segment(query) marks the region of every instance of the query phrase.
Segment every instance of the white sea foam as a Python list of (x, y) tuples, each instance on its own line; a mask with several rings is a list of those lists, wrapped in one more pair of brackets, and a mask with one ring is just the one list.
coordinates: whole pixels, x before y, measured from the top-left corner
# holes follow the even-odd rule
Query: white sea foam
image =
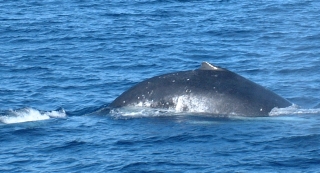
[(61, 118), (66, 117), (66, 114), (64, 110), (62, 109), (58, 111), (52, 111), (42, 112), (38, 110), (31, 108), (23, 108), (25, 109), (16, 110), (12, 110), (7, 113), (7, 115), (4, 115), (0, 116), (0, 122), (7, 124), (19, 123), (33, 121), (37, 121), (44, 120), (52, 118)]
[[(118, 117), (146, 117), (163, 116), (167, 116), (187, 114), (192, 114), (196, 113), (200, 115), (206, 115), (206, 113), (211, 112), (215, 110), (205, 104), (209, 101), (202, 97), (198, 97), (187, 95), (183, 95), (181, 96), (173, 97), (172, 100), (174, 106), (169, 107), (169, 109), (165, 109), (157, 108), (158, 109), (151, 108), (151, 105), (154, 104), (153, 101), (149, 101), (147, 100), (136, 104), (131, 106), (118, 109), (111, 110), (111, 115)], [(295, 115), (308, 114), (320, 114), (320, 108), (314, 109), (303, 109), (296, 105), (294, 105), (284, 108), (274, 108), (270, 111), (269, 116)], [(229, 115), (221, 114), (218, 111), (214, 112), (215, 117), (225, 117), (240, 118), (240, 119), (245, 118), (234, 113), (229, 113)]]
[(171, 110), (163, 109), (156, 109), (145, 107), (122, 107), (124, 108), (113, 109), (110, 111), (110, 115), (114, 117), (151, 117), (164, 116), (173, 115), (173, 112), (169, 111)]
[(306, 114), (318, 114), (320, 113), (320, 109), (319, 108), (315, 109), (302, 109), (298, 106), (297, 105), (293, 105), (285, 108), (273, 108), (269, 114), (271, 116), (285, 115), (289, 115)]

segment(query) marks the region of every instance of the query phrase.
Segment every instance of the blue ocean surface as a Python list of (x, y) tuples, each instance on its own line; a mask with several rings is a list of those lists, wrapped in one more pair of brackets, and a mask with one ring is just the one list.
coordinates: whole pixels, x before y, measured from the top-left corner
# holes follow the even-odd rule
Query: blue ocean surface
[[(0, 172), (319, 172), (320, 166), (320, 1), (276, 0), (259, 1), (209, 0), (199, 1), (193, 0), (140, 0), (130, 1), (122, 0), (106, 1), (74, 0), (66, 1), (52, 0), (38, 1), (30, 0), (26, 1), (0, 0)], [(154, 76), (172, 72), (197, 69), (204, 61), (226, 68), (259, 84), (289, 100), (295, 105), (286, 109), (278, 109), (269, 117), (214, 117), (207, 115), (164, 113), (147, 110), (99, 114), (95, 112), (106, 107), (120, 94), (141, 81)]]

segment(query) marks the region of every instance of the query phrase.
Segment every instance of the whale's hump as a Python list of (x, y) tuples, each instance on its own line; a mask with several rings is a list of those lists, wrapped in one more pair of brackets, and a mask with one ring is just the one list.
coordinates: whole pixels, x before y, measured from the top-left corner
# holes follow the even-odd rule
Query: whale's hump
[(185, 112), (205, 114), (212, 114), (219, 117), (224, 115), (251, 116), (270, 116), (270, 113), (273, 108), (284, 108), (292, 105), (290, 102), (269, 90), (235, 73), (224, 68), (213, 65), (207, 62), (203, 62), (201, 66), (195, 70), (181, 71), (165, 74), (147, 79), (137, 84), (117, 97), (108, 107), (116, 109), (123, 107), (134, 107), (153, 108), (162, 111), (161, 109), (167, 109), (171, 111)]
[(213, 65), (207, 62), (202, 62), (201, 67), (200, 66), (199, 70), (225, 70), (221, 68)]

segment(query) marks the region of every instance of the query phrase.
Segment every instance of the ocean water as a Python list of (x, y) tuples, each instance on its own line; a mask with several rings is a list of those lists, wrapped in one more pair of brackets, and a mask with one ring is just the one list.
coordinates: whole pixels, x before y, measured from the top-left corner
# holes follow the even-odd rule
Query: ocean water
[[(170, 0), (102, 1), (82, 1), (78, 0), (66, 1), (51, 0), (41, 1), (0, 1), (0, 161), (0, 172), (7, 172), (265, 172), (318, 172), (320, 168), (320, 34), (320, 2), (291, 0), (277, 1), (271, 0), (254, 2), (245, 0), (241, 1), (225, 0), (201, 1)], [(286, 109), (275, 110), (271, 117), (214, 117), (207, 115), (164, 113), (146, 110), (99, 114), (95, 114), (97, 110), (104, 108), (123, 92), (139, 82), (150, 77), (171, 72), (195, 69), (199, 67), (202, 61), (207, 61), (235, 72), (273, 91), (296, 105)]]

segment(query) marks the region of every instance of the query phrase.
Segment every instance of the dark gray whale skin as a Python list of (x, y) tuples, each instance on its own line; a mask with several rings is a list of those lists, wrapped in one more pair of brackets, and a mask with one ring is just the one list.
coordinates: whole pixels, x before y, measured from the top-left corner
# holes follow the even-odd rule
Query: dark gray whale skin
[(254, 116), (268, 116), (270, 111), (274, 108), (284, 108), (292, 105), (290, 102), (271, 91), (237, 74), (222, 68), (214, 66), (206, 62), (203, 62), (201, 67), (195, 70), (176, 72), (153, 77), (137, 84), (122, 94), (109, 105), (110, 108), (118, 108), (128, 106), (138, 106), (154, 108), (163, 108), (184, 111), (204, 113), (208, 114), (225, 115)]

